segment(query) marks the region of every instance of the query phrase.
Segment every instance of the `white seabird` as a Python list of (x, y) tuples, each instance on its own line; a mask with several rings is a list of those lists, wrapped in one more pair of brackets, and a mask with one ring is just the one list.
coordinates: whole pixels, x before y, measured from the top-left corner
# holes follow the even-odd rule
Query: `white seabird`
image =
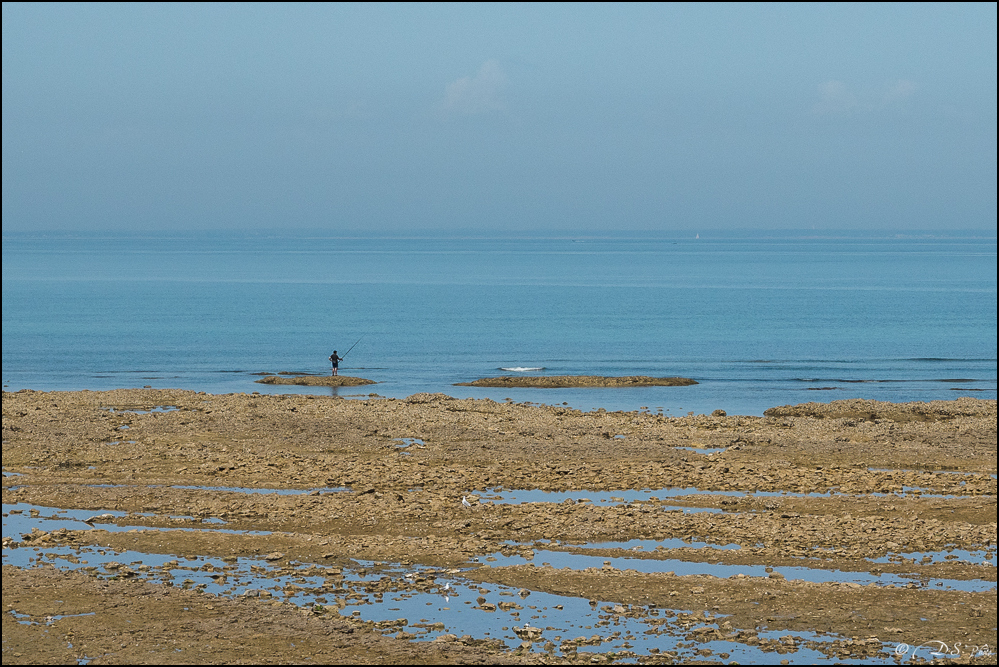
[(464, 496), (462, 498), (462, 505), (467, 508), (469, 508), (472, 506), (470, 502), (466, 499), (468, 498)]

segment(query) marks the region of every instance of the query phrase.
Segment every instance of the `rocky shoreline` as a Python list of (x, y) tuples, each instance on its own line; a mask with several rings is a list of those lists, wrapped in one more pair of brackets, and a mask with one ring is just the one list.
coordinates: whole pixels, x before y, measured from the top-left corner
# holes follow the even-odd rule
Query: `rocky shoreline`
[[(213, 395), (194, 391), (125, 389), (106, 391), (3, 393), (3, 501), (6, 507), (66, 508), (108, 513), (65, 529), (4, 536), (5, 564), (9, 556), (50, 548), (197, 555), (230, 560), (267, 557), (277, 572), (323, 574), (328, 583), (360, 562), (395, 563), (452, 572), (486, 591), (497, 586), (613, 603), (608, 618), (646, 618), (671, 609), (684, 641), (769, 649), (762, 631), (833, 633), (833, 658), (870, 658), (892, 643), (920, 644), (932, 640), (996, 646), (996, 567), (958, 557), (938, 560), (905, 555), (956, 550), (996, 554), (996, 401), (969, 399), (903, 404), (856, 400), (774, 407), (763, 417), (695, 415), (673, 418), (651, 413), (591, 411), (420, 394), (401, 399), (245, 394)], [(433, 578), (373, 580), (352, 592), (332, 583), (323, 603), (303, 608), (288, 601), (248, 596), (227, 599), (195, 589), (153, 583), (136, 565), (113, 571), (3, 566), (3, 663), (56, 662), (99, 656), (106, 662), (533, 662), (605, 662), (624, 656), (544, 630), (517, 632), (520, 642), (445, 635), (420, 643), (413, 625), (377, 625), (350, 614), (352, 595), (378, 600), (387, 591), (439, 591)], [(866, 585), (798, 580), (778, 574), (781, 567), (905, 578), (906, 585)], [(532, 562), (540, 552), (574, 557), (631, 558), (635, 566), (569, 569)], [(738, 577), (641, 571), (637, 564), (667, 559), (701, 569), (722, 565), (743, 568)], [(636, 656), (641, 662), (724, 661), (728, 653), (655, 652)], [(502, 495), (531, 491), (570, 494), (553, 502), (505, 502)], [(982, 591), (934, 590), (933, 581), (993, 582)], [(588, 545), (639, 540), (673, 545), (663, 549), (595, 548)], [(482, 598), (467, 613), (516, 614)], [(238, 489), (288, 489), (289, 495), (248, 493)], [(498, 553), (522, 559), (506, 565), (488, 563)], [(588, 496), (620, 493), (620, 502), (596, 502)], [(969, 662), (994, 663), (994, 657), (968, 655)], [(196, 529), (217, 523), (230, 532)], [(287, 583), (286, 597), (304, 584)]]
[(275, 375), (268, 375), (255, 381), (256, 383), (274, 385), (321, 386), (333, 387), (348, 386), (358, 386), (376, 384), (375, 381), (363, 378), (348, 376), (288, 375), (279, 374)]

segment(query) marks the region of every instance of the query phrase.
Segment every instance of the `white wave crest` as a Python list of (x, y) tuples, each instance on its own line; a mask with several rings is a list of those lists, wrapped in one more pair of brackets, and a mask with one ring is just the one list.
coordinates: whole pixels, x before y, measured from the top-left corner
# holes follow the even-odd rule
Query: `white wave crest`
[(500, 367), (499, 370), (505, 371), (518, 372), (539, 371), (544, 370), (544, 367)]

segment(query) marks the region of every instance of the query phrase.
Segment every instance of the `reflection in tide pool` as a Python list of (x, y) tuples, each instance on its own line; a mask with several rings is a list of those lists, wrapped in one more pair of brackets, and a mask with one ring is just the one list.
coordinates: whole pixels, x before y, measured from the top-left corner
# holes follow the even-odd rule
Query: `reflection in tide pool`
[[(750, 498), (816, 498), (847, 497), (853, 495), (834, 491), (802, 493), (783, 491), (733, 491), (703, 490), (696, 487), (669, 487), (657, 489), (602, 491), (566, 491), (516, 490), (491, 488), (477, 494), (481, 503), (489, 502), (493, 504), (560, 503), (570, 500), (577, 502), (588, 502), (612, 505), (636, 502), (657, 502), (665, 498), (673, 498), (687, 496), (712, 496)], [(901, 491), (894, 493), (884, 493), (876, 492), (862, 494), (869, 497), (903, 497), (909, 494), (924, 498), (937, 498), (950, 499), (964, 496), (949, 494), (931, 494), (925, 488), (905, 486)]]
[[(301, 563), (276, 564), (262, 558), (236, 558), (188, 557), (104, 548), (21, 547), (4, 550), (3, 563), (25, 568), (47, 563), (66, 570), (85, 569), (100, 577), (133, 577), (219, 596), (278, 599), (325, 614), (334, 609), (338, 614), (373, 622), (382, 632), (417, 641), (432, 640), (446, 634), (496, 640), (511, 649), (529, 641), (532, 650), (561, 655), (614, 651), (620, 660), (656, 652), (667, 652), (684, 661), (703, 658), (704, 640), (711, 638), (710, 647), (724, 659), (735, 657), (744, 662), (770, 664), (772, 652), (742, 640), (790, 638), (793, 645), (781, 647), (798, 661), (816, 663), (838, 661), (832, 643), (840, 638), (813, 633), (736, 631), (720, 615), (696, 614), (692, 611), (616, 604), (611, 601), (587, 600), (464, 580), (459, 570), (438, 571), (432, 568), (409, 568), (370, 561), (357, 561), (357, 567), (343, 568)], [(890, 665), (889, 646), (878, 644), (881, 654), (864, 662)]]
[(997, 566), (997, 553), (994, 546), (986, 550), (968, 550), (952, 549), (929, 552), (906, 552), (889, 554), (883, 557), (869, 560), (875, 563), (899, 562), (903, 559), (914, 561), (921, 564), (932, 564), (954, 562)]
[[(50, 532), (60, 530), (77, 530), (98, 529), (110, 532), (126, 532), (132, 530), (160, 531), (173, 530), (189, 531), (204, 530), (221, 533), (262, 536), (271, 535), (271, 531), (254, 531), (221, 529), (208, 529), (193, 527), (154, 527), (142, 525), (118, 525), (112, 521), (130, 515), (121, 511), (97, 510), (73, 510), (31, 505), (26, 503), (16, 504), (3, 504), (3, 536), (13, 538), (35, 530)], [(200, 520), (189, 516), (170, 516), (174, 519), (214, 525), (225, 524), (221, 519), (213, 518)], [(143, 517), (150, 517), (155, 515), (145, 513), (132, 516)]]
[(559, 551), (537, 550), (530, 559), (518, 554), (506, 555), (498, 552), (484, 558), (493, 566), (524, 565), (536, 560), (557, 569), (568, 568), (574, 570), (601, 569), (631, 570), (643, 573), (672, 573), (678, 576), (693, 575), (707, 575), (723, 578), (735, 577), (741, 574), (748, 577), (768, 577), (773, 572), (789, 580), (801, 580), (815, 583), (848, 582), (864, 585), (925, 587), (932, 586), (942, 590), (958, 590), (972, 592), (996, 590), (996, 582), (979, 579), (968, 580), (929, 578), (912, 578), (894, 574), (878, 574), (792, 566), (730, 565), (672, 559), (592, 556)]
[[(978, 550), (963, 550), (951, 548), (939, 551), (923, 552), (893, 552), (879, 558), (866, 560), (873, 563), (885, 563), (909, 561), (925, 564), (959, 562), (976, 565), (989, 565), (997, 567), (997, 555), (995, 547)], [(681, 538), (668, 538), (660, 540), (646, 540), (636, 539), (624, 542), (599, 542), (565, 545), (578, 549), (617, 549), (648, 553), (669, 549), (692, 548), (696, 549), (705, 548), (724, 550), (736, 550), (741, 548), (739, 544), (732, 543), (721, 545), (704, 542), (688, 541)]]
[(691, 451), (703, 455), (710, 456), (727, 451), (727, 448), (701, 448), (689, 446), (674, 446), (671, 448), (680, 450)]
[[(794, 656), (794, 662), (892, 664), (891, 645), (874, 642), (871, 657), (845, 661), (836, 654), (835, 643), (843, 638), (807, 632), (737, 630), (720, 615), (569, 597), (466, 580), (463, 569), (442, 569), (358, 560), (355, 566), (341, 568), (287, 560), (281, 557), (191, 557), (107, 548), (17, 543), (18, 536), (36, 530), (80, 530), (88, 519), (112, 521), (129, 515), (111, 511), (94, 516), (94, 510), (63, 510), (20, 503), (3, 506), (4, 564), (27, 568), (48, 564), (67, 570), (84, 569), (98, 577), (137, 578), (230, 598), (264, 598), (286, 601), (319, 613), (336, 613), (373, 622), (383, 632), (414, 641), (432, 640), (446, 634), (498, 641), (512, 649), (527, 641), (533, 651), (584, 658), (587, 652), (615, 652), (615, 661), (627, 661), (658, 651), (680, 662), (706, 658), (702, 652), (710, 649), (720, 660), (772, 664), (775, 650)], [(539, 549), (534, 558), (554, 567), (630, 569), (643, 572), (672, 571), (676, 574), (769, 576), (765, 568), (667, 560), (598, 557)], [(800, 568), (771, 568), (784, 576), (812, 581), (852, 581), (882, 585), (904, 585), (914, 583), (904, 577)], [(980, 581), (930, 580), (919, 584), (958, 590), (991, 590), (996, 584)], [(497, 553), (479, 560), (479, 566), (528, 565), (529, 559)], [(663, 546), (648, 540), (584, 546), (627, 549)], [(96, 530), (161, 530), (101, 523)], [(734, 549), (737, 545), (683, 544), (687, 547)], [(214, 533), (219, 529), (184, 528)]]
[[(49, 626), (58, 621), (65, 618), (74, 617), (94, 616), (97, 612), (88, 612), (77, 614), (51, 614), (44, 617), (45, 626)], [(19, 624), (26, 625), (41, 625), (38, 621), (32, 620), (31, 615), (19, 613), (14, 610), (7, 611), (16, 619)]]

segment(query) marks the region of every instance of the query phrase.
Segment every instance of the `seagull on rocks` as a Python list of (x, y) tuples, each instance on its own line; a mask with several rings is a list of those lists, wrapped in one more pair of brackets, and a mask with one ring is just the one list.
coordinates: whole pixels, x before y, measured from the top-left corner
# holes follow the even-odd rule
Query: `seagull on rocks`
[(462, 496), (462, 504), (465, 508), (469, 508), (473, 506), (472, 505), (468, 500), (466, 496)]

